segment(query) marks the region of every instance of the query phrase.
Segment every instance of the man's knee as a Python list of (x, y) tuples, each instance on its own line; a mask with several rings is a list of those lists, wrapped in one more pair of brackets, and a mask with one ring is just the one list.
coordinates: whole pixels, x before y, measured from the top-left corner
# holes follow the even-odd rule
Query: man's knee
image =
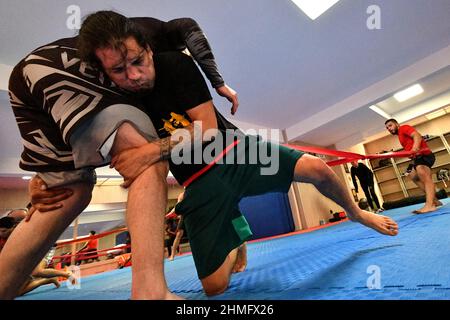
[(112, 148), (110, 154), (113, 156), (122, 151), (131, 148), (142, 146), (148, 142), (146, 138), (136, 129), (134, 125), (129, 122), (124, 122), (118, 127)]
[(410, 179), (414, 182), (420, 181), (419, 176), (415, 168), (409, 175)]
[(320, 182), (327, 179), (328, 175), (332, 172), (325, 162), (321, 159), (317, 157), (308, 154), (304, 154), (297, 162), (295, 168), (295, 175), (296, 181), (301, 182), (311, 183)]
[(70, 184), (63, 187), (73, 190), (73, 194), (72, 196), (62, 201), (63, 205), (62, 210), (68, 214), (69, 213), (75, 217), (79, 215), (89, 204), (92, 198), (92, 193), (94, 185), (88, 182), (78, 182)]
[(429, 167), (422, 165), (420, 165), (416, 167), (416, 173), (417, 179), (422, 179), (426, 178), (431, 177), (431, 171)]
[(209, 277), (206, 278), (202, 280), (202, 285), (206, 295), (208, 296), (212, 296), (221, 294), (225, 292), (228, 287), (229, 283), (229, 277), (222, 277), (224, 278), (215, 277), (211, 279), (208, 279)]

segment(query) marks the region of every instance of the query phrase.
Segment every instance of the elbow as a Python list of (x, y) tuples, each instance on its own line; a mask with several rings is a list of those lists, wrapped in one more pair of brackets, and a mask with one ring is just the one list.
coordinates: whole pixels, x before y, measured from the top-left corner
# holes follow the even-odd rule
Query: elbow
[(189, 17), (186, 17), (182, 18), (182, 19), (186, 26), (193, 27), (199, 27), (198, 23), (193, 19)]

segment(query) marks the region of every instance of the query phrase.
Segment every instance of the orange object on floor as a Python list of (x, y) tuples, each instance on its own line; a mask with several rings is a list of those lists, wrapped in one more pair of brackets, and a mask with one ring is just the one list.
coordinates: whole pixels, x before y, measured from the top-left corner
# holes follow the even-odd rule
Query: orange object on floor
[(119, 268), (128, 267), (132, 265), (131, 257), (131, 253), (127, 253), (115, 257), (118, 261)]

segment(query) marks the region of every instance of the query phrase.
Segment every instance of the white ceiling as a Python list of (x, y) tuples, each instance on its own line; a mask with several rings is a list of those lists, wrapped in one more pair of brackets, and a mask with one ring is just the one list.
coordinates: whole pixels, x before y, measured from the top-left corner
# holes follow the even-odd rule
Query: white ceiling
[[(360, 142), (364, 138), (383, 130), (383, 119), (366, 108), (371, 104), (387, 99), (392, 93), (449, 65), (450, 57), (450, 0), (342, 0), (313, 22), (289, 0), (131, 0), (127, 1), (45, 0), (14, 1), (2, 0), (0, 4), (0, 65), (12, 66), (33, 48), (62, 37), (71, 36), (76, 32), (66, 27), (67, 9), (70, 5), (79, 5), (82, 15), (101, 9), (113, 9), (129, 16), (152, 16), (165, 20), (187, 16), (196, 19), (205, 31), (212, 46), (221, 71), (227, 83), (239, 92), (240, 108), (234, 119), (240, 122), (271, 128), (285, 129), (289, 140), (298, 140), (322, 146), (337, 144), (342, 146)], [(17, 130), (4, 91), (0, 96), (0, 174), (16, 173), (21, 148)], [(377, 4), (381, 10), (381, 30), (368, 30), (366, 23), (368, 6)], [(229, 115), (229, 104), (223, 99), (215, 96), (215, 102), (223, 114)], [(438, 91), (450, 88), (444, 81)]]

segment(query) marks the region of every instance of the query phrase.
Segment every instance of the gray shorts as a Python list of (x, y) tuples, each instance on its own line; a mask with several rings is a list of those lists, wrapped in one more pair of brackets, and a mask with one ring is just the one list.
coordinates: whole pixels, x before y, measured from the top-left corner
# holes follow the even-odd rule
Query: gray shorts
[(70, 171), (52, 172), (42, 172), (36, 173), (46, 184), (50, 188), (55, 187), (59, 187), (77, 182), (85, 182), (91, 184), (89, 185), (94, 185), (96, 182), (96, 176), (94, 168), (83, 168), (75, 170)]
[(86, 182), (92, 184), (96, 184), (95, 168), (106, 165), (111, 161), (110, 151), (113, 145), (115, 136), (119, 126), (125, 122), (132, 124), (141, 135), (150, 142), (158, 137), (150, 118), (144, 112), (133, 106), (122, 104), (116, 104), (105, 109), (81, 125), (75, 130), (70, 139), (75, 166), (76, 170), (60, 172), (41, 172), (37, 174), (44, 180), (48, 187), (58, 187), (77, 182)]
[(107, 165), (111, 160), (110, 151), (113, 145), (116, 132), (120, 125), (126, 122), (132, 124), (141, 135), (149, 141), (155, 140), (158, 136), (151, 120), (144, 112), (133, 106), (122, 104), (117, 104), (108, 107), (100, 112), (77, 128), (70, 138), (70, 142), (74, 158), (75, 168), (96, 167)]

